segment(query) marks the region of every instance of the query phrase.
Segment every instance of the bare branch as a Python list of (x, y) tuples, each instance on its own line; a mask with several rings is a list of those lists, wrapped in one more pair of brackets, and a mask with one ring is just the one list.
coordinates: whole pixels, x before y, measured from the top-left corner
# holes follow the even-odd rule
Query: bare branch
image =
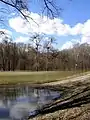
[(43, 13), (44, 13), (46, 9), (47, 13), (47, 17), (48, 16), (52, 18), (57, 17), (60, 13), (62, 10), (59, 6), (56, 6), (53, 1), (54, 0), (44, 0), (44, 6)]
[[(22, 4), (24, 3), (21, 3), (21, 7), (18, 7), (19, 2), (18, 4), (19, 0), (16, 0), (16, 1), (15, 5), (14, 2), (10, 3), (10, 2), (4, 0), (0, 0), (1, 2), (6, 4), (14, 8), (20, 12), (27, 21), (27, 19), (26, 15), (24, 15), (24, 13), (20, 10), (25, 9), (27, 9), (27, 7), (24, 7)], [(22, 0), (20, 0), (20, 1), (21, 1)]]
[(35, 22), (31, 16), (30, 18), (30, 14), (28, 15), (22, 11), (24, 10), (28, 11), (27, 5), (26, 4), (26, 0), (14, 0), (16, 1), (12, 0), (7, 1), (5, 0), (0, 0), (0, 2), (1, 2), (16, 9), (24, 18), (25, 20), (26, 18), (27, 22), (31, 22), (28, 20), (28, 18), (32, 20), (32, 21), (38, 25), (36, 21)]

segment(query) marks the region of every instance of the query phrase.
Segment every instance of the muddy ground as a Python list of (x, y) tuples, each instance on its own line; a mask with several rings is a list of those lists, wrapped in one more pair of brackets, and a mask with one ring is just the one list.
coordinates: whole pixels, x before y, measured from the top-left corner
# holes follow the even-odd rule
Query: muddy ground
[(81, 80), (77, 81), (70, 82), (61, 84), (60, 85), (48, 86), (49, 88), (53, 88), (52, 89), (61, 91), (61, 98), (45, 106), (38, 112), (37, 116), (34, 116), (34, 118), (32, 117), (28, 119), (37, 120), (90, 120), (90, 78), (89, 78), (87, 79), (86, 79), (82, 81)]

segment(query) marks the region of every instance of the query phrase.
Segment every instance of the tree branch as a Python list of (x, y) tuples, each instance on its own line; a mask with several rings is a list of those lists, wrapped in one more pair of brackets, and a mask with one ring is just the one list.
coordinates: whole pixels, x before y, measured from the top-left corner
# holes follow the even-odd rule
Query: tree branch
[(44, 12), (46, 8), (47, 12), (47, 17), (48, 15), (53, 18), (58, 16), (59, 14), (59, 10), (61, 11), (62, 9), (60, 7), (60, 10), (59, 7), (54, 4), (53, 1), (53, 0), (52, 1), (48, 0), (44, 0), (44, 6), (45, 4), (43, 11)]
[[(15, 3), (11, 0), (13, 2), (11, 3), (4, 0), (0, 0), (1, 2), (10, 6), (14, 8), (20, 13), (21, 13), (21, 14), (24, 18), (25, 19), (29, 22), (28, 18), (29, 18), (38, 25), (34, 20), (32, 20), (34, 19), (29, 16), (24, 14), (21, 9), (22, 8), (23, 10), (23, 5), (21, 8), (19, 8), (17, 6), (17, 1), (19, 0), (16, 0), (16, 3)], [(26, 8), (27, 11), (27, 7), (24, 8), (25, 9)], [(13, 4), (12, 5), (12, 3), (13, 3)]]

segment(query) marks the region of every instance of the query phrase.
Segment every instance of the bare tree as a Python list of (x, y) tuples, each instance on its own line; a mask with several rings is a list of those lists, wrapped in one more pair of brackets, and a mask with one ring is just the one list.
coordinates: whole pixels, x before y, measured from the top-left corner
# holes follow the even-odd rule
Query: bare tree
[(37, 72), (39, 69), (39, 54), (40, 50), (39, 52), (41, 45), (42, 47), (41, 43), (43, 39), (43, 36), (40, 35), (36, 33), (30, 38), (30, 40), (32, 43), (35, 49), (36, 53), (36, 57), (35, 58), (36, 61), (35, 66)]
[(43, 46), (45, 50), (46, 48), (46, 71), (48, 71), (48, 62), (49, 58), (47, 57), (49, 57), (49, 53), (52, 48), (53, 48), (53, 43), (55, 43), (55, 38), (51, 37), (48, 37), (47, 41), (46, 39), (44, 45), (45, 46)]

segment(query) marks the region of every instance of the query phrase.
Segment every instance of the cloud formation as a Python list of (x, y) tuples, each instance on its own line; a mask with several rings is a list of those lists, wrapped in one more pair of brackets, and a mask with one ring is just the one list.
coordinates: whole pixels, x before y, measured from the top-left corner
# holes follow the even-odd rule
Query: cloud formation
[(8, 35), (12, 35), (12, 32), (6, 29), (0, 29), (0, 31), (2, 31)]
[(63, 45), (60, 50), (73, 48), (73, 43), (70, 41), (68, 41), (64, 44)]
[(66, 49), (70, 49), (73, 48), (74, 45), (78, 43), (81, 44), (81, 41), (78, 39), (73, 39), (69, 41), (68, 41), (62, 45), (61, 49), (60, 50)]
[(29, 41), (29, 37), (23, 37), (21, 36), (15, 39), (16, 44), (17, 43), (21, 43), (19, 42), (23, 43), (24, 42), (25, 43)]
[[(85, 43), (86, 42), (90, 44), (90, 39), (89, 41), (90, 35), (90, 20), (88, 20), (83, 23), (78, 23), (72, 27), (68, 24), (64, 24), (64, 21), (62, 19), (56, 18), (52, 19), (48, 18), (48, 20), (46, 16), (41, 17), (39, 14), (35, 13), (32, 13), (31, 11), (30, 16), (33, 20), (29, 19), (29, 22), (31, 23), (27, 23), (24, 19), (19, 16), (12, 18), (9, 19), (9, 23), (10, 27), (14, 29), (17, 32), (28, 35), (29, 34), (34, 32), (39, 33), (43, 33), (49, 35), (67, 36), (71, 36), (69, 35), (75, 36), (80, 35), (81, 37), (79, 41), (81, 41), (81, 43)], [(63, 48), (67, 48), (67, 46), (72, 47), (73, 42), (70, 40), (71, 41), (67, 41), (62, 47)], [(37, 23), (37, 24), (34, 22), (35, 20)], [(77, 39), (76, 41), (78, 42)], [(22, 39), (21, 37), (20, 39)]]
[(4, 35), (5, 34), (0, 34), (0, 42), (5, 39), (6, 35), (8, 38), (11, 38), (12, 34), (12, 32), (6, 29), (0, 29), (0, 32), (4, 32), (6, 34)]
[[(33, 32), (49, 34), (56, 34), (60, 36), (72, 35), (76, 35), (81, 33), (81, 30), (83, 25), (79, 23), (73, 27), (69, 27), (71, 26), (67, 24), (64, 24), (62, 19), (55, 18), (53, 19), (48, 18), (48, 20), (46, 16), (42, 17), (38, 14), (36, 13), (31, 13), (30, 16), (33, 20), (29, 19), (30, 24), (24, 20), (24, 19), (19, 16), (9, 19), (9, 23), (10, 27), (11, 27), (17, 32), (19, 32), (25, 34), (31, 33)], [(36, 22), (36, 23), (34, 22), (35, 20)]]
[[(83, 24), (81, 23), (77, 23), (75, 26), (71, 27), (70, 25), (66, 24), (64, 24), (63, 20), (58, 18), (50, 19), (49, 17), (48, 20), (46, 16), (42, 17), (38, 14), (36, 13), (32, 13), (31, 11), (30, 17), (34, 20), (29, 19), (30, 23), (30, 24), (24, 20), (24, 19), (19, 16), (12, 18), (9, 19), (9, 23), (10, 27), (11, 27), (17, 32), (24, 33), (22, 34), (27, 34), (31, 32), (38, 32), (48, 34), (56, 34), (61, 36), (68, 35), (79, 35), (79, 34), (83, 35), (90, 34), (90, 30), (89, 28), (90, 24), (90, 20), (88, 20), (84, 23)], [(36, 22), (36, 23), (34, 22), (35, 20)]]

